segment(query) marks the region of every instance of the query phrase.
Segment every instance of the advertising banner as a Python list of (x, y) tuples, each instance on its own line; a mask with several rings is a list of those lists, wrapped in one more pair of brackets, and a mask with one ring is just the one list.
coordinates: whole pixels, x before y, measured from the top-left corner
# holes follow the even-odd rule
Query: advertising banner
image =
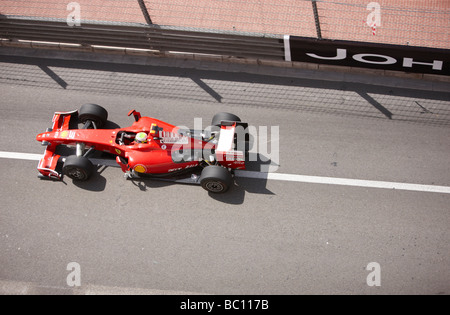
[(285, 49), (285, 57), (286, 61), (293, 61), (346, 66), (401, 71), (405, 72), (422, 73), (444, 75), (450, 76), (450, 50), (407, 46), (369, 43), (359, 42), (317, 39), (285, 35), (284, 39)]

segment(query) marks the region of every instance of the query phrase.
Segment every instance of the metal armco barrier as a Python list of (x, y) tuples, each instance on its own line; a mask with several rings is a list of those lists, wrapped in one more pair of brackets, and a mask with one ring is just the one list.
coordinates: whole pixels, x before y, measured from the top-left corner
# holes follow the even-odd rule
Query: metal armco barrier
[(4, 17), (0, 17), (0, 38), (15, 40), (23, 40), (68, 43), (87, 45), (110, 46), (129, 48), (148, 49), (160, 51), (168, 51), (230, 56), (246, 58), (254, 58), (284, 60), (283, 40), (275, 38), (265, 38), (214, 33), (184, 31), (159, 28), (155, 26), (138, 25), (134, 26), (88, 23), (83, 23), (79, 26), (69, 27), (66, 22)]
[(82, 46), (104, 46), (126, 48), (146, 49), (161, 52), (174, 52), (200, 54), (252, 59), (295, 62), (353, 67), (450, 76), (450, 50), (358, 42), (325, 40), (287, 35), (283, 38), (277, 38), (181, 30), (162, 28), (155, 25), (90, 23), (85, 22), (78, 26), (69, 26), (66, 21), (59, 21), (0, 16), (0, 38), (4, 39), (73, 44), (78, 44)]

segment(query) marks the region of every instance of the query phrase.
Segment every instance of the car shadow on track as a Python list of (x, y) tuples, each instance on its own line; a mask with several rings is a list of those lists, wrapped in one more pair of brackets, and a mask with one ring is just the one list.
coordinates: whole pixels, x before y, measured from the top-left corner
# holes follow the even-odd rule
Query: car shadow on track
[[(218, 194), (210, 192), (208, 192), (209, 197), (219, 202), (234, 205), (240, 205), (244, 203), (246, 195), (249, 194), (274, 195), (274, 193), (267, 188), (267, 177), (262, 176), (261, 178), (247, 178), (244, 176), (235, 176), (233, 186), (225, 193)], [(265, 173), (271, 168), (280, 166), (266, 156), (260, 154), (250, 153), (246, 165), (246, 170), (250, 172)], [(173, 182), (171, 179), (132, 179), (131, 182), (142, 191), (147, 191), (148, 189), (161, 188), (173, 185), (181, 185), (183, 184)], [(206, 193), (201, 187), (197, 187), (203, 192)]]
[[(239, 205), (244, 203), (246, 194), (274, 195), (274, 193), (267, 188), (267, 178), (257, 178), (259, 179), (241, 177), (235, 176), (235, 185), (225, 194), (217, 194), (209, 193), (210, 197), (220, 202), (231, 204)], [(246, 167), (247, 171), (256, 172), (260, 172), (264, 173), (270, 166), (274, 166), (274, 164), (271, 160), (267, 158), (262, 159), (258, 157), (254, 156), (250, 163), (248, 161)]]
[[(274, 195), (274, 193), (267, 188), (267, 178), (262, 177), (257, 179), (238, 176), (234, 177), (234, 184), (226, 193), (218, 194), (208, 192), (209, 197), (219, 202), (220, 202), (232, 205), (240, 205), (244, 203), (246, 195), (250, 193), (251, 194)], [(159, 178), (149, 179), (140, 178), (138, 179), (130, 179), (129, 181), (142, 192), (154, 189), (162, 189), (169, 186), (176, 185), (186, 185), (181, 183), (177, 183), (170, 179)], [(247, 170), (253, 172), (263, 172), (270, 166), (274, 163), (269, 159), (265, 158), (261, 159), (257, 158), (247, 164)], [(197, 188), (206, 194), (200, 186)]]
[(275, 194), (266, 188), (267, 180), (259, 179), (253, 179), (237, 177), (235, 180), (235, 186), (231, 187), (229, 191), (224, 194), (220, 194), (208, 193), (211, 198), (219, 202), (234, 205), (240, 205), (244, 203), (247, 194), (256, 194), (273, 195)]
[[(247, 193), (256, 194), (273, 195), (275, 194), (266, 188), (267, 180), (263, 179), (255, 179), (236, 177), (233, 185), (226, 193), (218, 194), (204, 191), (198, 184), (199, 193), (208, 194), (210, 198), (222, 203), (233, 205), (240, 205), (245, 202), (245, 198)], [(169, 180), (159, 179), (131, 179), (130, 182), (138, 189), (142, 192), (146, 192), (150, 190), (159, 189), (163, 189), (173, 185), (186, 185), (184, 184), (175, 183)]]
[(88, 181), (82, 181), (84, 182), (76, 181), (72, 181), (74, 185), (81, 189), (86, 190), (93, 192), (102, 192), (105, 190), (107, 181), (106, 178), (101, 175), (105, 170), (106, 170), (107, 166), (98, 166), (97, 170)]

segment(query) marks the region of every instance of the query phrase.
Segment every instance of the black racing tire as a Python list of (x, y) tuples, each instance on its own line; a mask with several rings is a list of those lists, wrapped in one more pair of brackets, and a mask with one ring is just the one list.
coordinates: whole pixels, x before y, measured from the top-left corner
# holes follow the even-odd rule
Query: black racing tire
[(97, 127), (99, 129), (106, 125), (108, 117), (108, 113), (106, 109), (98, 105), (94, 104), (84, 104), (80, 109), (78, 113), (79, 122), (83, 123), (84, 124), (89, 120), (93, 121)]
[(94, 166), (90, 160), (85, 157), (79, 157), (74, 155), (66, 158), (63, 167), (63, 174), (76, 181), (86, 181), (90, 178), (94, 171)]
[(233, 114), (224, 112), (220, 112), (222, 113), (218, 113), (213, 117), (211, 125), (214, 126), (221, 126), (221, 122), (224, 121), (241, 122), (241, 119), (237, 116)]
[(200, 180), (201, 186), (206, 190), (212, 193), (221, 194), (219, 193), (224, 193), (229, 190), (233, 183), (232, 175), (227, 169), (220, 166), (209, 166), (204, 168), (201, 175)]

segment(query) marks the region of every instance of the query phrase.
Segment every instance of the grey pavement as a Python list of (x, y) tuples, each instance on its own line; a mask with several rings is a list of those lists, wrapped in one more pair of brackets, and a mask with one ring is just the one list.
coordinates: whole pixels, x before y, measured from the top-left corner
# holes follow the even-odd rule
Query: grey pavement
[[(37, 180), (36, 162), (2, 159), (0, 168), (4, 176), (0, 189), (2, 204), (0, 211), (0, 293), (71, 292), (66, 285), (67, 263), (80, 263), (82, 280), (81, 292), (140, 292), (152, 294), (188, 292), (217, 294), (450, 294), (449, 194), (442, 194), (237, 178), (235, 187), (226, 195), (212, 196), (198, 187), (151, 181), (127, 182), (119, 169), (102, 167), (90, 182), (79, 184), (70, 180), (60, 183)], [(111, 121), (121, 126), (132, 124), (126, 113), (131, 109), (180, 125), (193, 126), (194, 117), (202, 117), (205, 127), (216, 112), (227, 111), (237, 114), (254, 126), (280, 126), (279, 152), (279, 172), (284, 173), (450, 186), (450, 94), (441, 83), (436, 91), (434, 82), (364, 76), (361, 80), (347, 74), (317, 73), (287, 74), (285, 69), (243, 66), (192, 61), (179, 59), (157, 59), (154, 64), (103, 62), (0, 56), (0, 151), (31, 153), (42, 153), (42, 148), (34, 137), (51, 125), (52, 112), (76, 109), (84, 103), (98, 103), (108, 109)], [(381, 287), (369, 287), (366, 282), (369, 262), (378, 262), (381, 267)], [(262, 163), (252, 163), (248, 168), (258, 172)]]

